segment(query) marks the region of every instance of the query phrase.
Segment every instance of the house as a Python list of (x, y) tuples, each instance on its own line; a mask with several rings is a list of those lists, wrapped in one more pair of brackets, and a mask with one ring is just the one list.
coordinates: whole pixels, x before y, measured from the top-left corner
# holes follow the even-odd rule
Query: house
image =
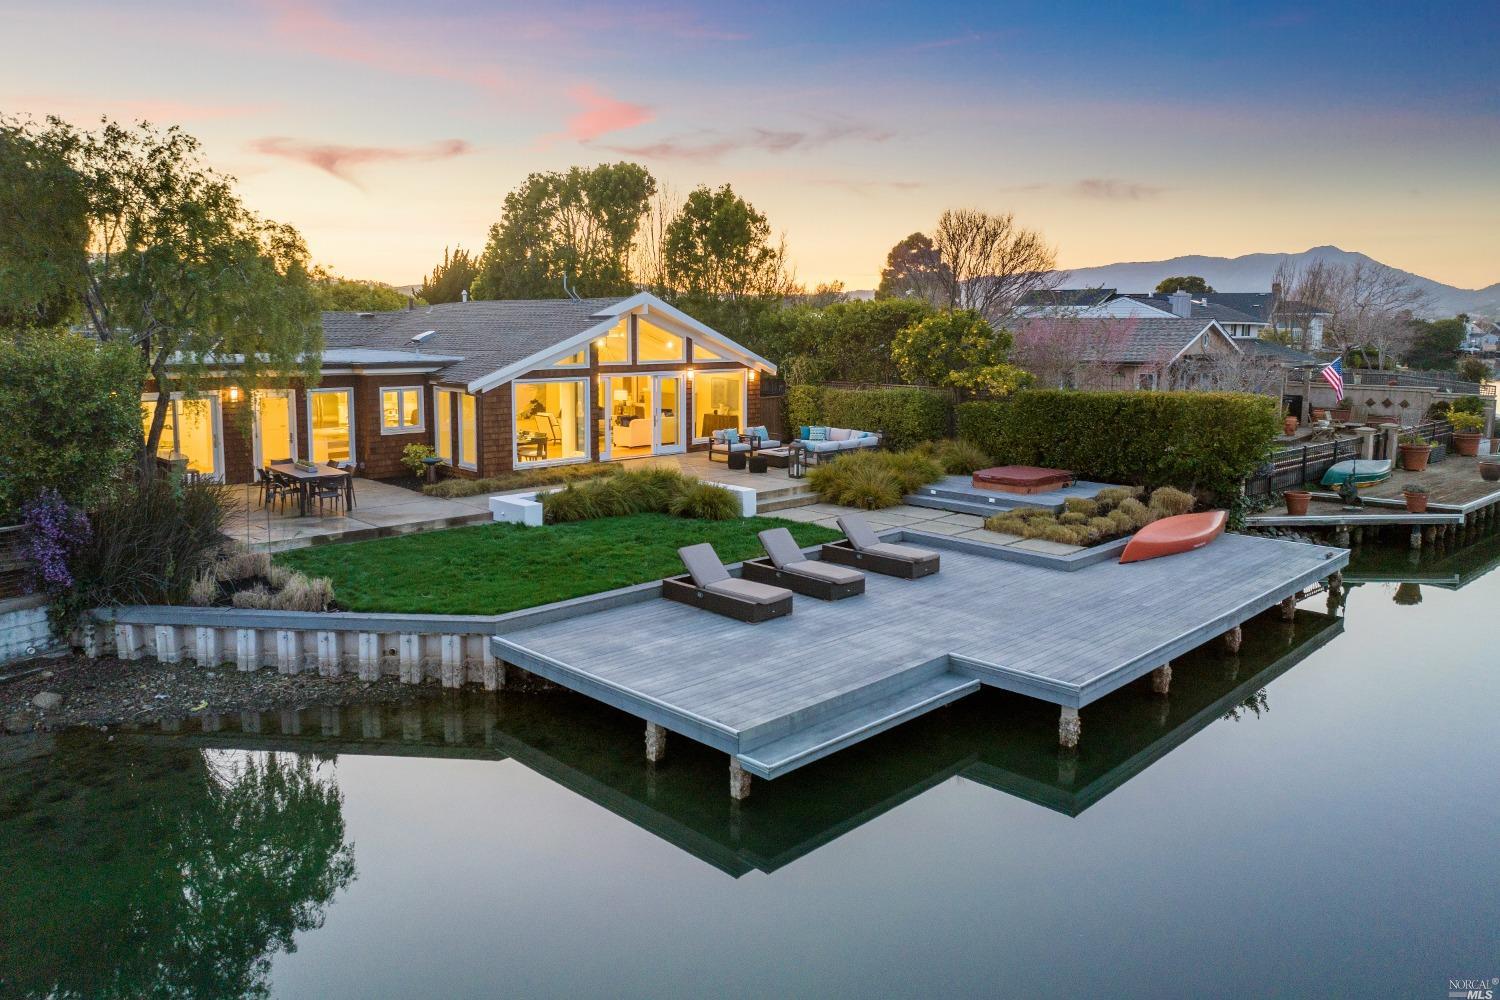
[[(429, 444), (458, 477), (489, 477), (519, 469), (705, 450), (713, 431), (761, 424), (760, 376), (776, 374), (776, 366), (655, 296), (643, 293), (624, 298), (470, 301), (385, 313), (324, 313), (321, 380), (312, 386), (293, 379), (287, 388), (250, 390), (235, 383), (232, 358), (196, 398), (174, 398), (161, 439), (160, 455), (184, 461), (190, 470), (231, 483), (252, 481), (255, 469), (275, 460), (296, 457), (349, 466), (368, 478), (406, 475), (400, 457), (409, 444)], [(155, 393), (143, 395), (143, 421), (150, 421)]]
[(1214, 319), (1157, 315), (1123, 318), (1091, 315), (1041, 316), (1019, 321), (1016, 336), (1019, 357), (1044, 381), (1079, 389), (1195, 389), (1241, 388), (1247, 355)]
[(1038, 316), (1112, 317), (1116, 318), (1173, 315), (1185, 318), (1209, 318), (1217, 321), (1226, 334), (1235, 340), (1266, 339), (1268, 333), (1310, 351), (1322, 348), (1325, 323), (1332, 315), (1324, 310), (1282, 298), (1279, 283), (1269, 292), (1191, 294), (1182, 290), (1164, 296), (1154, 293), (1121, 293), (1114, 289), (1061, 289), (1033, 292), (1022, 298), (1020, 305), (1025, 315)]

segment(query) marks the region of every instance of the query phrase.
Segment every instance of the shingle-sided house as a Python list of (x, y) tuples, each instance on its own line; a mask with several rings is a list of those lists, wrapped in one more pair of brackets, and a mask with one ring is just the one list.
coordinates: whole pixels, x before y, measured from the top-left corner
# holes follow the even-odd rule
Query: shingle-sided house
[(351, 466), (363, 477), (402, 476), (401, 453), (410, 444), (430, 444), (458, 476), (487, 477), (522, 468), (680, 453), (705, 448), (713, 431), (734, 428), (743, 431), (761, 423), (760, 376), (775, 374), (776, 366), (653, 295), (643, 293), (624, 298), (473, 301), (384, 313), (325, 313), (321, 379), (318, 384), (252, 392), (234, 384), (232, 367), (197, 398), (175, 400), (161, 442), (161, 453), (184, 459), (191, 470), (230, 482), (251, 482), (256, 467), (293, 456)]

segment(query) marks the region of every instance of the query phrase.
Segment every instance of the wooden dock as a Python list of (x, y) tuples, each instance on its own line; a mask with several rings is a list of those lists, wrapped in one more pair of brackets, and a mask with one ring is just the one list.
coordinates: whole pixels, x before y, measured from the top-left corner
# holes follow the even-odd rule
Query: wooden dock
[(1228, 534), (1203, 549), (1164, 559), (1120, 566), (1108, 548), (1091, 555), (1056, 558), (906, 529), (887, 532), (885, 538), (941, 550), (942, 572), (914, 582), (870, 574), (865, 595), (832, 604), (799, 597), (791, 617), (753, 626), (662, 599), (654, 588), (642, 587), (502, 617), (492, 648), (496, 657), (647, 721), (649, 753), (660, 753), (666, 730), (730, 754), (733, 792), (744, 793), (747, 774), (773, 779), (989, 685), (1060, 705), (1059, 736), (1064, 745), (1076, 744), (1079, 709), (1149, 673), (1161, 691), (1170, 683), (1170, 661), (1266, 610), (1293, 601), (1301, 591), (1343, 569), (1350, 554), (1334, 547)]

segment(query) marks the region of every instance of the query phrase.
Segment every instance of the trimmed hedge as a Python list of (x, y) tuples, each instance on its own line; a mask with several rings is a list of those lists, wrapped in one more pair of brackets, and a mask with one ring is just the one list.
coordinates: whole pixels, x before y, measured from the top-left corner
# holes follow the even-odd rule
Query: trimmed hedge
[(794, 386), (787, 393), (787, 418), (789, 429), (812, 424), (878, 431), (883, 435), (882, 446), (894, 450), (903, 450), (924, 442), (948, 437), (952, 405), (944, 394), (916, 387), (899, 387), (879, 389), (844, 389), (809, 386)]
[(962, 403), (958, 408), (958, 436), (988, 450), (999, 464), (1019, 464), (1068, 469), (1085, 478), (1152, 488), (1164, 485), (1182, 486), (1225, 502), (1237, 493), (1242, 483), (1267, 457), (1281, 424), (1277, 400), (1265, 396), (1235, 393), (1134, 391), (1088, 392), (1065, 390), (1025, 390), (1004, 401)]

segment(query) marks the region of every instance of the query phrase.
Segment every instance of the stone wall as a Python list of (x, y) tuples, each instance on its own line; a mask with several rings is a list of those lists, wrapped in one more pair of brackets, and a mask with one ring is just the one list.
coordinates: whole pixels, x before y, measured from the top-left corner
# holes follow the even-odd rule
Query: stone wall
[(56, 646), (48, 622), (46, 600), (38, 594), (25, 597), (0, 600), (0, 664), (28, 658), (49, 652)]

